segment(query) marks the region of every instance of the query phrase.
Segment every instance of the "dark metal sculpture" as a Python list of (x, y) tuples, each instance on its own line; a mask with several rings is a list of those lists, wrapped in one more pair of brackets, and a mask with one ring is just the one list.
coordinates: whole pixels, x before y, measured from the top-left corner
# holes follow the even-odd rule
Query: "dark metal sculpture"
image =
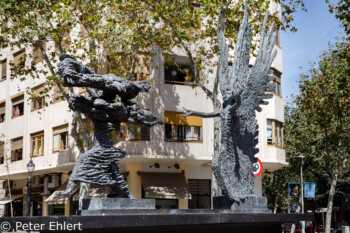
[(228, 68), (228, 47), (225, 41), (225, 27), (224, 29), (225, 8), (221, 11), (218, 22), (217, 35), (218, 39), (220, 56), (219, 63), (219, 83), (223, 101), (221, 110), (213, 113), (202, 113), (191, 111), (187, 111), (183, 116), (196, 115), (206, 118), (213, 117), (220, 117), (221, 127), (221, 146), (219, 154), (215, 155), (212, 161), (212, 168), (218, 183), (222, 189), (224, 194), (232, 200), (240, 202), (245, 197), (250, 197), (254, 196), (254, 185), (253, 164), (255, 161), (254, 157), (259, 150), (255, 147), (258, 143), (258, 126), (256, 118), (256, 111), (260, 112), (262, 110), (259, 105), (268, 104), (263, 100), (273, 97), (267, 92), (273, 92), (275, 86), (270, 81), (275, 78), (268, 76), (269, 71), (277, 52), (273, 50), (276, 37), (273, 24), (266, 35), (265, 30), (268, 17), (268, 12), (265, 16), (260, 39), (260, 46), (254, 66), (249, 69), (249, 60), (251, 52), (251, 44), (252, 34), (251, 27), (248, 23), (247, 1), (246, 1), (243, 21), (240, 27), (235, 50), (235, 57), (231, 69)]
[[(107, 135), (111, 130), (120, 131), (120, 123), (124, 122), (139, 125), (150, 127), (157, 124), (162, 124), (162, 121), (152, 113), (146, 110), (138, 109), (131, 107), (137, 102), (133, 99), (141, 92), (148, 92), (152, 86), (148, 81), (132, 82), (112, 74), (101, 75), (95, 74), (88, 68), (71, 56), (63, 53), (60, 57), (57, 74), (62, 77), (62, 85), (66, 87), (85, 87), (91, 96), (87, 97), (76, 94), (71, 94), (68, 99), (69, 108), (84, 114), (87, 118), (91, 120), (94, 126), (94, 144), (92, 148), (80, 156), (76, 163), (69, 180), (65, 194), (70, 193), (75, 186), (77, 181), (103, 186), (111, 186), (120, 197), (126, 197), (133, 198), (123, 177), (119, 171), (118, 164), (119, 160), (125, 157), (126, 153), (117, 148), (113, 147)], [(120, 97), (120, 102), (115, 101), (117, 97)]]

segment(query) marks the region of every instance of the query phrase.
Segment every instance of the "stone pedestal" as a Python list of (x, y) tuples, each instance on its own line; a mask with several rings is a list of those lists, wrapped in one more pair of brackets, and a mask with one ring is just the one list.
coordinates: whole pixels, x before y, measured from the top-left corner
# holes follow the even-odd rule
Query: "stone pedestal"
[(270, 212), (267, 207), (267, 199), (266, 197), (256, 196), (247, 196), (239, 198), (236, 199), (238, 200), (232, 200), (225, 196), (221, 196), (217, 197), (213, 197), (213, 205), (214, 209), (230, 209), (234, 211), (234, 212), (251, 213), (268, 213)]
[(140, 199), (118, 198), (94, 198), (92, 199), (83, 199), (83, 203), (82, 208), (81, 215), (88, 215), (93, 212), (94, 213), (98, 214), (98, 212), (110, 211), (127, 210), (148, 210), (155, 209), (155, 199)]

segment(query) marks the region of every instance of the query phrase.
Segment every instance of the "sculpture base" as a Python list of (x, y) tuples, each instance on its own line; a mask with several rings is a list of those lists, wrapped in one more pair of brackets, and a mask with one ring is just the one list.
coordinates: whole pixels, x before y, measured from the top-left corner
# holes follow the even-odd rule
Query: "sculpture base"
[(93, 212), (94, 213), (106, 211), (123, 210), (148, 210), (155, 209), (155, 200), (153, 199), (140, 199), (118, 198), (95, 198), (93, 199), (84, 199), (83, 198), (81, 215), (88, 215)]
[(247, 196), (239, 198), (236, 199), (238, 200), (232, 200), (229, 198), (225, 196), (219, 196), (217, 197), (213, 197), (213, 205), (214, 209), (230, 209), (234, 211), (234, 212), (251, 213), (268, 213), (270, 212), (267, 207), (267, 199), (266, 197), (256, 196)]
[[(36, 216), (30, 217), (26, 216), (16, 217), (0, 217), (0, 226), (5, 220), (10, 232), (12, 228), (16, 231), (28, 231), (28, 226), (39, 225), (41, 233), (70, 233), (74, 232), (79, 233), (94, 233), (98, 232), (109, 233), (165, 233), (214, 233), (249, 233), (282, 233), (281, 224), (302, 221), (314, 221), (314, 216), (312, 213), (304, 214), (240, 213), (235, 213), (231, 210), (182, 210), (174, 209), (172, 210), (162, 209), (154, 210), (119, 210), (119, 214), (110, 214), (108, 210), (101, 214), (96, 214), (92, 216)], [(39, 231), (33, 227), (31, 231)], [(26, 225), (27, 229), (23, 229)]]

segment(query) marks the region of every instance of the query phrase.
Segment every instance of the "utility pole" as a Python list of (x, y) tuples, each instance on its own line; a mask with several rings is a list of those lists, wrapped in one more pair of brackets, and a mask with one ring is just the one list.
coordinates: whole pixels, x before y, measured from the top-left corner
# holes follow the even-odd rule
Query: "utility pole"
[[(303, 215), (304, 213), (304, 190), (303, 173), (303, 168), (304, 160), (305, 156), (301, 155), (297, 157), (301, 159), (300, 174), (301, 172), (300, 177), (301, 193), (301, 209)], [(305, 233), (305, 221), (301, 221), (302, 225), (302, 233)]]

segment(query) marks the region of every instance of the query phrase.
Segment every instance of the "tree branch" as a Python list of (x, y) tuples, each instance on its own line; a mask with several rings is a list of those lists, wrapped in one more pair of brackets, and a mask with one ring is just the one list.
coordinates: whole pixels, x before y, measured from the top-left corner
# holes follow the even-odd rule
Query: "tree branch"
[[(73, 118), (78, 120), (83, 132), (83, 135), (82, 133), (85, 142), (88, 147), (91, 147), (91, 143), (88, 137), (88, 134), (84, 123), (82, 117), (80, 113), (74, 111)], [(39, 43), (39, 47), (42, 54), (50, 70), (51, 74), (55, 77), (56, 77), (56, 74), (52, 64), (51, 63), (45, 50), (43, 47), (42, 43)], [(75, 140), (76, 140), (78, 148), (81, 153), (81, 154), (85, 152), (83, 145), (79, 144), (79, 135), (77, 132), (73, 132), (72, 135)], [(70, 99), (69, 98), (69, 95), (66, 93), (64, 89), (60, 83), (56, 82), (56, 84), (60, 91), (63, 95), (66, 100)], [(71, 86), (70, 91), (70, 92), (74, 93), (74, 90)]]

